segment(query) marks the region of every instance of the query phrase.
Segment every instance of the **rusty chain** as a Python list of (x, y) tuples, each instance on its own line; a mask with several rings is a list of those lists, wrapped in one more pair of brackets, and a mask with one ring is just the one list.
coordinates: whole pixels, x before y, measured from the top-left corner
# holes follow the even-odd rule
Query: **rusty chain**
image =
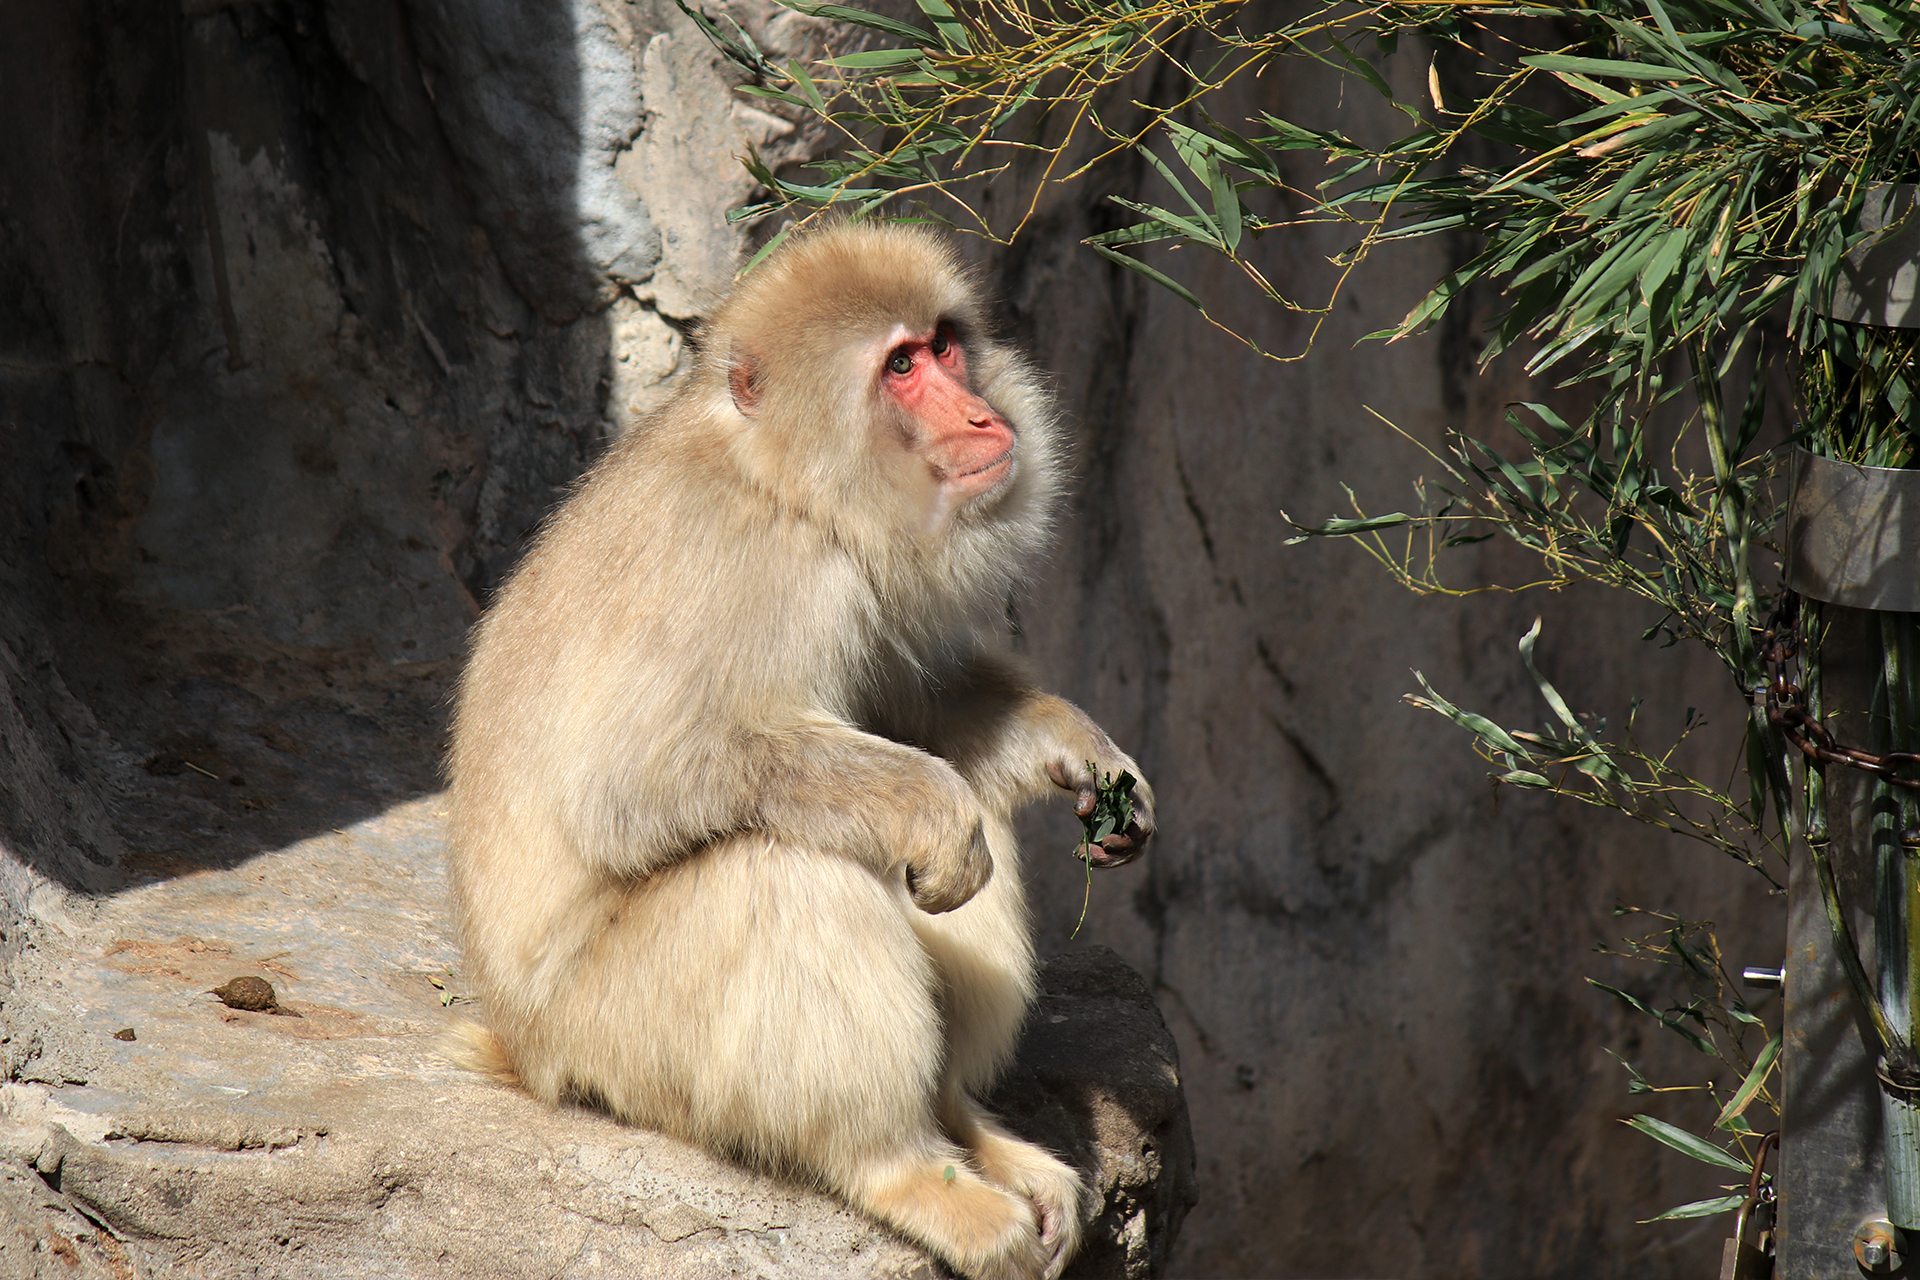
[(1765, 696), (1768, 719), (1811, 761), (1837, 763), (1874, 774), (1892, 785), (1920, 791), (1920, 779), (1900, 777), (1898, 766), (1920, 764), (1920, 753), (1895, 751), (1877, 754), (1843, 744), (1808, 710), (1801, 687), (1790, 676), (1800, 647), (1799, 627), (1801, 598), (1797, 592), (1784, 591), (1762, 634), (1760, 655), (1768, 670)]

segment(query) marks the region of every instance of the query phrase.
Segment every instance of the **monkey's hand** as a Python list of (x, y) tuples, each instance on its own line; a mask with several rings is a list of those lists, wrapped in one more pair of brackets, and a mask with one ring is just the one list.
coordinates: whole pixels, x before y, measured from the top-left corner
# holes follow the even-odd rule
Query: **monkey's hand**
[(1128, 794), (1132, 815), (1121, 829), (1112, 832), (1090, 847), (1086, 856), (1094, 867), (1105, 868), (1120, 866), (1138, 857), (1156, 830), (1153, 789), (1140, 776), (1140, 767), (1085, 715), (1075, 712), (1086, 733), (1079, 742), (1064, 742), (1045, 766), (1047, 775), (1057, 787), (1074, 792), (1076, 815), (1085, 818), (1094, 812), (1102, 782), (1128, 774), (1135, 780)]
[(898, 883), (903, 878), (917, 907), (935, 913), (953, 910), (968, 901), (987, 883), (994, 869), (984, 836), (982, 800), (967, 779), (947, 761), (925, 751), (821, 718), (756, 738), (739, 738), (734, 758), (740, 809), (753, 808), (729, 826), (756, 827), (798, 846), (839, 853)]
[(906, 883), (915, 906), (931, 914), (948, 912), (966, 903), (984, 887), (993, 874), (993, 862), (987, 846), (979, 805), (967, 783), (941, 762), (937, 769), (929, 768), (907, 798), (907, 828), (898, 847), (905, 852)]

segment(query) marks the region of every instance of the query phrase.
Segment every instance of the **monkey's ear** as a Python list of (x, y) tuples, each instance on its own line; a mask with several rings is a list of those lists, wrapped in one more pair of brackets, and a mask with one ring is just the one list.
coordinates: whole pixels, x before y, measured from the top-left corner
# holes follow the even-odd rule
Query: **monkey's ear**
[(763, 388), (763, 372), (760, 362), (747, 350), (735, 343), (729, 354), (728, 381), (735, 408), (744, 415), (751, 417), (757, 412)]

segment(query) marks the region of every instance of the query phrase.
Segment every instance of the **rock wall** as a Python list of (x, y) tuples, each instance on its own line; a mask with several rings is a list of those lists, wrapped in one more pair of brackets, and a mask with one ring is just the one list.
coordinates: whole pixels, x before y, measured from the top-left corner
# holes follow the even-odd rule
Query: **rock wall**
[[(1595, 947), (1659, 929), (1613, 913), (1619, 903), (1717, 923), (1730, 968), (1780, 959), (1785, 915), (1761, 878), (1708, 848), (1572, 802), (1492, 787), (1464, 732), (1401, 701), (1423, 672), (1448, 699), (1518, 728), (1550, 721), (1515, 649), (1536, 616), (1545, 619), (1537, 659), (1577, 709), (1621, 725), (1638, 697), (1645, 744), (1672, 743), (1692, 707), (1711, 721), (1680, 754), (1706, 780), (1736, 785), (1744, 705), (1722, 667), (1703, 651), (1641, 641), (1658, 612), (1600, 588), (1415, 598), (1352, 542), (1287, 545), (1300, 521), (1354, 514), (1343, 484), (1373, 513), (1409, 509), (1415, 479), (1445, 483), (1427, 448), (1452, 426), (1498, 441), (1504, 405), (1557, 394), (1505, 367), (1476, 375), (1485, 312), (1392, 346), (1360, 338), (1392, 326), (1473, 247), (1429, 242), (1375, 255), (1323, 316), (1290, 313), (1261, 299), (1225, 260), (1192, 249), (1153, 258), (1277, 361), (1240, 346), (1173, 296), (1076, 246), (1127, 218), (1104, 194), (1177, 207), (1178, 197), (1143, 164), (1119, 165), (1042, 203), (1024, 239), (990, 259), (1018, 333), (1054, 371), (1079, 424), (1080, 484), (1049, 574), (1018, 605), (1021, 641), (1043, 672), (1135, 752), (1161, 796), (1162, 839), (1137, 868), (1093, 880), (1086, 938), (1114, 946), (1149, 978), (1179, 1040), (1198, 1147), (1201, 1197), (1178, 1242), (1173, 1274), (1311, 1277), (1687, 1277), (1712, 1271), (1725, 1230), (1720, 1219), (1639, 1226), (1674, 1205), (1719, 1195), (1716, 1171), (1661, 1148), (1619, 1122), (1643, 1111), (1700, 1130), (1718, 1114), (1705, 1093), (1631, 1096), (1618, 1052), (1658, 1084), (1700, 1086), (1717, 1065), (1584, 981), (1590, 976), (1663, 1003), (1681, 990), (1650, 967), (1595, 954)], [(1223, 122), (1264, 111), (1376, 138), (1400, 136), (1405, 119), (1353, 82), (1290, 64), (1212, 108)], [(1026, 826), (1043, 947), (1067, 941), (1088, 890), (1068, 850), (1078, 828), (1055, 813), (1033, 813)], [(1252, 248), (1262, 273), (1295, 298), (1327, 298), (1351, 235), (1338, 227), (1269, 234)], [(1539, 562), (1496, 540), (1442, 554), (1444, 580), (1459, 588), (1537, 579)], [(1409, 99), (1425, 94), (1426, 57), (1411, 46), (1385, 65)], [(1328, 175), (1302, 156), (1289, 178), (1303, 189)], [(1773, 1025), (1778, 997), (1747, 991)]]
[[(0, 835), (14, 852), (5, 891), (16, 908), (38, 883), (101, 888), (125, 847), (101, 800), (139, 803), (151, 788), (124, 766), (150, 759), (173, 725), (177, 675), (227, 682), (284, 659), (279, 676), (345, 690), (414, 688), (427, 718), (479, 606), (527, 534), (608, 435), (654, 404), (682, 358), (686, 331), (729, 281), (740, 237), (720, 219), (749, 189), (733, 156), (755, 145), (776, 161), (809, 145), (789, 123), (732, 100), (720, 60), (673, 4), (409, 5), (387, 0), (272, 4), (190, 2), (183, 9), (127, 3), (89, 11), (10, 4), (0, 105), (17, 124), (0, 143), (0, 520), (0, 649), (14, 696), (0, 709)], [(808, 19), (742, 10), (774, 50), (806, 51)], [(406, 768), (431, 777), (434, 744)]]
[[(733, 155), (752, 143), (778, 163), (815, 142), (728, 94), (726, 69), (669, 1), (213, 0), (68, 6), (0, 3), (0, 593), (0, 920), (18, 980), (64, 982), (48, 955), (111, 926), (97, 896), (210, 874), (230, 877), (434, 790), (446, 691), (469, 623), (531, 527), (606, 438), (657, 399), (740, 247), (719, 214), (748, 193)], [(1736, 709), (1717, 669), (1634, 641), (1649, 620), (1596, 593), (1413, 601), (1350, 546), (1285, 547), (1284, 510), (1315, 518), (1342, 506), (1339, 481), (1392, 508), (1422, 461), (1361, 408), (1370, 404), (1421, 439), (1493, 413), (1514, 388), (1469, 379), (1470, 329), (1386, 349), (1351, 342), (1395, 320), (1445, 261), (1416, 255), (1345, 295), (1308, 362), (1264, 362), (1074, 242), (1115, 215), (1091, 194), (1045, 204), (1034, 235), (987, 260), (1015, 330), (1052, 370), (1080, 429), (1080, 490), (1049, 574), (1017, 603), (1021, 640), (1049, 681), (1083, 703), (1141, 758), (1163, 797), (1163, 839), (1146, 862), (1096, 882), (1079, 940), (1111, 944), (1146, 976), (1177, 1037), (1190, 1088), (1202, 1194), (1169, 1267), (1174, 1275), (1680, 1277), (1711, 1266), (1711, 1232), (1632, 1221), (1710, 1191), (1713, 1177), (1614, 1123), (1642, 1108), (1697, 1124), (1706, 1104), (1629, 1099), (1609, 1046), (1666, 1080), (1701, 1074), (1579, 979), (1629, 980), (1589, 953), (1617, 899), (1721, 920), (1734, 964), (1778, 958), (1778, 917), (1732, 868), (1622, 822), (1529, 797), (1494, 797), (1458, 734), (1397, 701), (1419, 667), (1451, 696), (1519, 724), (1538, 716), (1511, 647), (1537, 610), (1548, 616), (1541, 660), (1580, 706)], [(1043, 943), (1063, 944), (1083, 901), (1069, 818), (1053, 811), (1029, 823)], [(37, 1000), (7, 999), (4, 1049), (14, 1079), (58, 1092), (72, 1058)], [(1301, 321), (1239, 302), (1218, 263), (1171, 263), (1275, 351), (1298, 345)], [(777, 57), (805, 51), (820, 32), (799, 16), (747, 4), (734, 10)], [(1336, 243), (1304, 235), (1265, 242), (1276, 279), (1310, 279)], [(1522, 567), (1490, 543), (1461, 561), (1459, 581)], [(1284, 105), (1328, 89), (1305, 77), (1252, 90)], [(8, 1201), (45, 1199), (46, 1171), (6, 1183)], [(1109, 186), (1158, 196), (1138, 171), (1118, 169)]]

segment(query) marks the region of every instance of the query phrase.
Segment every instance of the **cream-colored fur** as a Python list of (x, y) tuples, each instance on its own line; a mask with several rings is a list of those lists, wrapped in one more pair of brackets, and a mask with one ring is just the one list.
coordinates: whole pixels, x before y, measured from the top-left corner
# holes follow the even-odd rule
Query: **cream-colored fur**
[[(463, 1028), (464, 1060), (547, 1101), (580, 1100), (758, 1165), (816, 1179), (981, 1280), (1056, 1276), (1079, 1242), (1086, 1193), (1080, 1176), (1050, 1154), (1001, 1130), (974, 1101), (1008, 1060), (1034, 988), (1034, 963), (1010, 813), (1061, 786), (1088, 800), (1096, 769), (1140, 771), (1081, 711), (1036, 689), (991, 644), (991, 621), (1047, 531), (1060, 480), (1053, 409), (1024, 364), (987, 334), (970, 281), (938, 238), (908, 230), (844, 226), (801, 238), (746, 278), (705, 333), (695, 372), (667, 408), (613, 447), (547, 527), (482, 624), (461, 687), (450, 759), (452, 868), (463, 947), (487, 1026)], [(928, 332), (946, 323), (964, 350), (971, 389), (1006, 417), (1017, 439), (1011, 476), (976, 501), (945, 503), (917, 424), (881, 392), (877, 372), (897, 334)], [(1152, 792), (1140, 784), (1135, 846), (1152, 833)]]

